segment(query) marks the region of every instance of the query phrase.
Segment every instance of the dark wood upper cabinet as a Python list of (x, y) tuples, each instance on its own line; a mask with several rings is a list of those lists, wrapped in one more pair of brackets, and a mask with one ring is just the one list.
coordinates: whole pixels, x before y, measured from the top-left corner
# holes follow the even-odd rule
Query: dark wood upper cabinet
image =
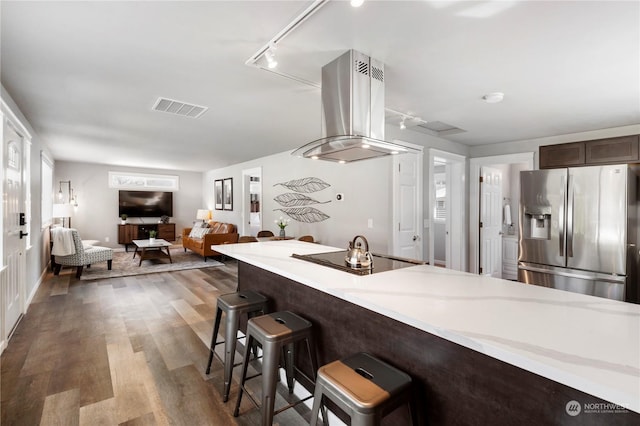
[(540, 169), (549, 168), (555, 168), (571, 166), (581, 166), (585, 164), (585, 147), (584, 142), (578, 142), (574, 143), (570, 143), (544, 146), (540, 146), (539, 151), (539, 165)]
[(599, 164), (635, 162), (639, 160), (639, 156), (638, 149), (639, 139), (638, 135), (629, 136), (614, 138), (589, 141), (586, 142), (585, 160), (587, 164)]
[(639, 152), (640, 144), (640, 139), (639, 135), (628, 136), (554, 145), (540, 146), (539, 151), (539, 169), (596, 165), (634, 163), (640, 160)]

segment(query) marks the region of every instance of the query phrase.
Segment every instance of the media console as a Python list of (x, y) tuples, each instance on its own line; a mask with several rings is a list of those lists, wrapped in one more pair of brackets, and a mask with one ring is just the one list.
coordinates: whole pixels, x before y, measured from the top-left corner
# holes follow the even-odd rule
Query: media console
[(133, 244), (133, 240), (149, 239), (149, 231), (153, 230), (157, 232), (156, 238), (163, 239), (167, 241), (175, 241), (176, 237), (175, 228), (175, 224), (171, 223), (143, 224), (118, 224), (118, 244), (125, 244), (125, 251), (128, 251), (128, 245)]

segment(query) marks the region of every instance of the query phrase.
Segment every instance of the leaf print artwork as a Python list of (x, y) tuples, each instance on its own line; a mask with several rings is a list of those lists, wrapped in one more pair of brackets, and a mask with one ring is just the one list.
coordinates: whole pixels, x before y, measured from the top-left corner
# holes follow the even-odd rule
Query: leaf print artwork
[(304, 206), (312, 204), (326, 204), (332, 201), (327, 201), (321, 202), (302, 194), (292, 193), (284, 193), (286, 194), (281, 194), (275, 197), (274, 200), (275, 201), (282, 206), (287, 207), (295, 207)]
[(304, 207), (300, 208), (296, 208), (274, 209), (279, 210), (286, 214), (286, 215), (299, 222), (310, 223), (320, 222), (329, 218), (329, 216), (322, 212), (312, 207)]
[(307, 177), (307, 178), (292, 180), (287, 182), (274, 184), (274, 186), (280, 185), (285, 187), (293, 191), (301, 193), (310, 193), (320, 191), (326, 188), (331, 186), (331, 185), (318, 178), (312, 177)]

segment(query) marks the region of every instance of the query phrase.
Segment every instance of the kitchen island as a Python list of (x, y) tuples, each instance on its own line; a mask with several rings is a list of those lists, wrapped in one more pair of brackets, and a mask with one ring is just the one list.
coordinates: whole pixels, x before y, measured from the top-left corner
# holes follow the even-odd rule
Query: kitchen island
[(321, 365), (357, 351), (367, 351), (395, 365), (412, 376), (416, 383), (415, 392), (421, 423), (437, 424), (640, 424), (640, 306), (631, 304), (423, 265), (364, 276), (359, 276), (292, 258), (291, 254), (307, 254), (342, 250), (293, 240), (217, 246), (217, 250), (238, 260), (239, 288), (259, 290), (272, 300), (272, 310), (292, 310), (315, 323)]

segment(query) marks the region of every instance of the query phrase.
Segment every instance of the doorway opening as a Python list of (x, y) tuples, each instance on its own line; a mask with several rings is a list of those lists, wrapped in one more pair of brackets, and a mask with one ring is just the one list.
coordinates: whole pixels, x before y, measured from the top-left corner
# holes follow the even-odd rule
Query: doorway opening
[[(523, 170), (532, 170), (534, 166), (534, 152), (476, 158), (470, 159), (470, 170), (471, 182), (470, 186), (469, 253), (469, 271), (478, 274), (484, 274), (516, 280), (517, 271), (518, 231), (520, 187), (519, 173)], [(490, 190), (483, 190), (480, 181), (482, 175), (484, 180), (490, 175), (492, 180), (498, 173), (501, 177), (499, 185)], [(497, 199), (491, 197), (490, 193), (494, 193), (499, 190), (500, 194)], [(486, 230), (496, 233), (494, 240), (489, 234)], [(485, 229), (485, 224), (490, 226)]]
[(459, 155), (433, 149), (430, 149), (429, 158), (429, 192), (430, 196), (429, 233), (429, 262), (433, 265), (462, 271), (466, 270), (466, 246), (464, 225), (465, 197), (465, 157)]
[(242, 220), (241, 235), (250, 236), (256, 236), (261, 229), (262, 223), (262, 171), (260, 166), (256, 168), (248, 169), (242, 171), (243, 182), (242, 203)]
[(410, 259), (423, 260), (423, 192), (422, 188), (423, 172), (423, 156), (422, 147), (401, 141), (394, 141), (413, 148), (418, 152), (393, 156), (392, 167), (392, 223), (391, 230), (392, 248), (389, 254)]

